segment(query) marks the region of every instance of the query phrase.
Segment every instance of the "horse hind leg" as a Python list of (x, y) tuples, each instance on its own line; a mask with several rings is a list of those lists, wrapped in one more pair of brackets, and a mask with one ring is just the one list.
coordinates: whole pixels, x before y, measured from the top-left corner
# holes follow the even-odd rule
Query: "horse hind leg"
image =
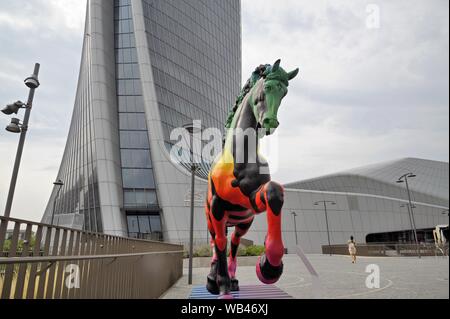
[(260, 281), (266, 284), (272, 284), (278, 281), (283, 271), (283, 265), (282, 258), (284, 254), (284, 249), (281, 232), (281, 212), (284, 201), (284, 192), (282, 186), (274, 182), (268, 182), (261, 190), (262, 194), (257, 194), (257, 196), (263, 196), (266, 205), (266, 209), (268, 229), (264, 247), (265, 245), (265, 252), (258, 260), (256, 267), (256, 272)]
[[(218, 287), (219, 293), (223, 298), (227, 298), (227, 296), (230, 296), (230, 278), (228, 272), (227, 262), (226, 255), (227, 246), (226, 227), (226, 223), (227, 219), (225, 215), (225, 212), (218, 197), (214, 196), (211, 202), (211, 210), (209, 215), (211, 219), (211, 223), (213, 227), (215, 236), (214, 239), (214, 244), (215, 252), (217, 256), (216, 268), (216, 282)], [(209, 292), (213, 293), (212, 291)]]
[(211, 266), (210, 272), (207, 277), (207, 282), (206, 287), (209, 292), (213, 294), (219, 294), (219, 288), (217, 284), (217, 255), (215, 249), (215, 234), (210, 215), (210, 210), (208, 202), (205, 208), (207, 224), (208, 230), (211, 236), (210, 243), (213, 252), (210, 266)]
[(241, 238), (246, 234), (251, 226), (253, 219), (246, 223), (239, 224), (236, 226), (231, 238), (231, 247), (229, 257), (228, 266), (228, 270), (230, 278), (231, 284), (231, 291), (239, 291), (239, 282), (236, 277), (237, 261), (237, 256), (238, 250), (240, 243)]

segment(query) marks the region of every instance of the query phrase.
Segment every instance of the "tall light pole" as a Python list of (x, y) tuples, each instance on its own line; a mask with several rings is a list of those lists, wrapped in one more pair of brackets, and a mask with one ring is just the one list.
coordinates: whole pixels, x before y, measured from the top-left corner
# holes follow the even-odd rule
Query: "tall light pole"
[(410, 215), (410, 216), (412, 223), (417, 252), (418, 252), (418, 257), (421, 258), (420, 250), (415, 222), (413, 211), (413, 206), (411, 200), (411, 196), (408, 182), (408, 178), (413, 178), (417, 176), (411, 172), (410, 172), (403, 175), (398, 178), (397, 183), (405, 183), (406, 185), (407, 192), (408, 198), (408, 204), (409, 202), (408, 208)]
[(194, 146), (193, 148), (194, 140), (194, 135), (199, 129), (192, 124), (188, 124), (183, 127), (188, 131), (190, 138), (190, 143), (191, 153), (190, 151), (191, 159), (191, 194), (190, 213), (189, 248), (189, 259), (188, 280), (188, 284), (191, 285), (192, 283), (193, 256), (193, 241), (194, 219), (194, 204), (195, 196), (194, 198), (195, 192), (194, 194), (195, 188), (195, 173), (198, 169), (198, 165), (194, 161)]
[(328, 201), (324, 200), (322, 201), (318, 201), (313, 204), (316, 206), (317, 206), (321, 203), (323, 203), (324, 207), (326, 223), (327, 231), (328, 243), (330, 252), (330, 256), (332, 255), (331, 246), (330, 236), (328, 220), (327, 207), (327, 203), (332, 204), (330, 205), (335, 205), (337, 204), (333, 201)]
[[(53, 203), (53, 207), (51, 220), (51, 224), (53, 227), (55, 213), (56, 203), (57, 200), (59, 196), (61, 189), (64, 184), (59, 178), (58, 180), (53, 183), (55, 186), (59, 186)], [(58, 227), (59, 225), (59, 217), (58, 219)]]
[(17, 114), (20, 108), (26, 108), (23, 124), (20, 124), (20, 120), (16, 118), (11, 119), (11, 124), (7, 126), (6, 130), (13, 133), (20, 133), (20, 137), (13, 169), (8, 195), (4, 213), (4, 217), (9, 217), (11, 210), (20, 163), (21, 159), (30, 116), (34, 97), (35, 90), (39, 87), (40, 84), (38, 78), (40, 64), (36, 63), (34, 69), (33, 74), (24, 81), (26, 86), (30, 89), (29, 92), (27, 103), (25, 104), (19, 101), (4, 108), (2, 112), (8, 115), (13, 113)]
[(294, 223), (295, 238), (296, 246), (298, 246), (298, 238), (297, 233), (296, 220), (296, 216), (297, 216), (296, 212), (293, 212), (291, 213), (293, 217)]
[[(412, 218), (410, 212), (409, 204), (408, 203), (406, 204), (401, 204), (400, 206), (401, 208), (405, 208), (406, 207), (407, 209), (410, 221), (411, 229), (410, 234), (412, 239), (413, 237), (414, 239), (414, 230), (413, 232), (414, 227)], [(414, 206), (413, 204), (413, 208), (416, 208), (415, 204)]]

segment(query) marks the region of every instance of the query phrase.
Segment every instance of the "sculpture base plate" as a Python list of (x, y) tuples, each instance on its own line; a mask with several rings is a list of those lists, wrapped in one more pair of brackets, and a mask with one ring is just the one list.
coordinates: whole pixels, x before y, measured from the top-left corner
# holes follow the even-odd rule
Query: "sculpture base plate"
[[(293, 297), (274, 285), (241, 285), (240, 290), (235, 292), (230, 292), (234, 299), (292, 299)], [(195, 286), (192, 290), (189, 299), (218, 299), (220, 295), (214, 295), (208, 292), (205, 286)]]

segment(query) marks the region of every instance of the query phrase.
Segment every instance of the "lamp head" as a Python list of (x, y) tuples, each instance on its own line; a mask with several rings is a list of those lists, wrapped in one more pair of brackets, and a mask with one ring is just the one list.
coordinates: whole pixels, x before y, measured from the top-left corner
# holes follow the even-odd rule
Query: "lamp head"
[(55, 186), (63, 186), (64, 184), (62, 180), (60, 179), (59, 179), (53, 183)]
[(20, 124), (20, 120), (17, 118), (13, 118), (12, 117), (11, 122), (6, 128), (6, 130), (12, 133), (20, 133), (21, 131)]
[(183, 125), (183, 127), (190, 135), (194, 134), (202, 132), (201, 131), (201, 127), (198, 126), (193, 123), (190, 123)]
[(16, 114), (17, 114), (20, 108), (24, 107), (24, 103), (20, 101), (18, 101), (11, 104), (9, 104), (4, 108), (2, 110), (2, 112), (7, 115)]
[(35, 89), (39, 87), (40, 83), (36, 75), (34, 75), (34, 74), (24, 80), (26, 86), (31, 89)]

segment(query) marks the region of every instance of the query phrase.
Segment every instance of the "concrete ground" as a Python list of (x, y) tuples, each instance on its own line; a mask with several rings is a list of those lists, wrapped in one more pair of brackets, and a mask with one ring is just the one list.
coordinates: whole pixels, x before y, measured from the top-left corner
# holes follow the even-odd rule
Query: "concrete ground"
[[(377, 299), (412, 299), (416, 298), (435, 299), (449, 299), (449, 257), (424, 257), (420, 259), (416, 257), (359, 257), (356, 264), (352, 264), (348, 256), (307, 255), (309, 260), (319, 275), (319, 281), (312, 278), (300, 258), (296, 255), (287, 255), (283, 257), (284, 265), (284, 273), (276, 285), (295, 298), (300, 299), (328, 298)], [(161, 298), (172, 299), (186, 299), (189, 295), (193, 286), (187, 285), (187, 268), (184, 267), (184, 276)], [(260, 284), (256, 276), (254, 266), (238, 266), (237, 277), (242, 285)], [(193, 285), (205, 285), (209, 268), (193, 268)], [(371, 289), (366, 286), (366, 280), (372, 283), (376, 281), (366, 279), (376, 267), (371, 265), (377, 265), (379, 270), (379, 286)]]

